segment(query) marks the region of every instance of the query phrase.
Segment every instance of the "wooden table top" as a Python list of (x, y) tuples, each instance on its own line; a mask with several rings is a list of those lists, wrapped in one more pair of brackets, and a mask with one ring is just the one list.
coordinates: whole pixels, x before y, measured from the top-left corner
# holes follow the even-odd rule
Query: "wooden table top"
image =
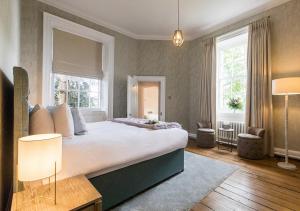
[(54, 204), (54, 183), (44, 185), (37, 187), (28, 187), (23, 191), (16, 193), (14, 193), (13, 198), (12, 206), (11, 210), (20, 210), (24, 211), (31, 210), (49, 210), (62, 211), (76, 209), (92, 204), (102, 199), (101, 195), (89, 181), (85, 176), (78, 176), (66, 179), (57, 182), (57, 205)]

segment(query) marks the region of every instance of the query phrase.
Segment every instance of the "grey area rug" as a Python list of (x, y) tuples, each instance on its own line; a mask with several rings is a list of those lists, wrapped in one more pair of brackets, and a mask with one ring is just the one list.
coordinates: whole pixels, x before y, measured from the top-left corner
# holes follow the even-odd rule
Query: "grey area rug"
[(194, 204), (198, 202), (225, 180), (229, 176), (239, 167), (221, 161), (215, 160), (189, 152), (185, 152), (185, 168), (183, 172), (152, 188), (142, 193), (128, 201), (113, 209), (113, 211), (171, 211), (188, 210), (193, 207)]

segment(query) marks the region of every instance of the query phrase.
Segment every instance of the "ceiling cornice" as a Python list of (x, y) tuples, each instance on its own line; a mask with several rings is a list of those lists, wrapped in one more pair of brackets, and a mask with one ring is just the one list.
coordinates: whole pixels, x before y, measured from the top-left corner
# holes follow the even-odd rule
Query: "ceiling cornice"
[[(252, 17), (255, 19), (254, 15), (255, 16), (267, 11), (273, 8), (281, 5), (290, 1), (292, 0), (280, 0), (282, 1), (276, 2), (272, 1), (266, 4), (249, 11), (228, 20), (219, 24), (208, 26), (204, 28), (203, 27), (201, 32), (195, 33), (189, 36), (189, 39), (192, 40), (196, 39), (209, 34), (217, 31), (227, 26), (229, 26), (233, 24), (236, 24), (242, 21)], [(247, 21), (250, 22), (251, 20)]]
[[(88, 15), (83, 13), (77, 9), (63, 3), (54, 3), (49, 0), (37, 0), (41, 2), (57, 8), (64, 11), (102, 26), (114, 31), (118, 32), (134, 39), (143, 40), (172, 40), (172, 33), (170, 33), (170, 36), (150, 35), (139, 35), (132, 32), (128, 30), (114, 25), (98, 19), (92, 17)], [(185, 40), (193, 40), (205, 35), (212, 33), (227, 26), (232, 24), (237, 23), (250, 17), (257, 15), (270, 9), (285, 3), (292, 0), (283, 0), (279, 1), (271, 1), (268, 3), (252, 10), (235, 17), (231, 19), (216, 25), (211, 25), (201, 29), (200, 31), (191, 35), (185, 35)]]
[[(64, 3), (59, 3), (61, 4), (54, 3), (48, 0), (38, 0), (38, 1), (54, 7), (56, 8), (77, 16), (84, 19), (104, 27), (109, 29), (115, 31), (132, 38), (134, 39), (141, 40), (172, 40), (172, 33), (170, 33), (170, 36), (150, 35), (139, 35), (129, 31), (125, 29), (106, 22), (92, 17), (83, 13), (75, 8), (70, 7), (69, 5), (65, 5)], [(186, 41), (191, 39), (187, 36), (185, 36)]]
[(138, 35), (127, 30), (123, 28), (113, 25), (101, 20), (97, 19), (85, 14), (78, 10), (68, 5), (63, 4), (65, 3), (59, 3), (61, 4), (54, 3), (48, 0), (37, 0), (43, 3), (47, 4), (56, 8), (77, 16), (84, 19), (99, 25), (109, 29), (120, 33), (135, 39), (138, 39)]

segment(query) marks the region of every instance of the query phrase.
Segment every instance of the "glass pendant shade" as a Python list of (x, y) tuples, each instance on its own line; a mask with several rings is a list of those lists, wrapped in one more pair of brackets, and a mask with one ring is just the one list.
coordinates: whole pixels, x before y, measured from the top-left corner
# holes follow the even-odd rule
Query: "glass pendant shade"
[(173, 44), (177, 47), (183, 46), (182, 45), (184, 41), (183, 35), (181, 29), (180, 31), (179, 29), (175, 31), (173, 37)]

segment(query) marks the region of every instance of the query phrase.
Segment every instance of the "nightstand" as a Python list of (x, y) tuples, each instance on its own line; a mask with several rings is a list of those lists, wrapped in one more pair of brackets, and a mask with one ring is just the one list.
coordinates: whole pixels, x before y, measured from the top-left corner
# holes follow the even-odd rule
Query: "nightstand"
[[(38, 211), (40, 210), (57, 211), (78, 210), (83, 211), (102, 211), (102, 197), (98, 191), (94, 187), (85, 176), (77, 176), (63, 180), (57, 182), (57, 203), (58, 204), (54, 205), (54, 199), (47, 199), (40, 196), (36, 196), (32, 193), (44, 193), (45, 191), (49, 191), (49, 186), (48, 184), (37, 187), (32, 189), (28, 187), (23, 191), (16, 193), (14, 193), (13, 197), (12, 206), (11, 210), (16, 211), (31, 211), (29, 210)], [(49, 196), (54, 198), (54, 185), (52, 182)]]

